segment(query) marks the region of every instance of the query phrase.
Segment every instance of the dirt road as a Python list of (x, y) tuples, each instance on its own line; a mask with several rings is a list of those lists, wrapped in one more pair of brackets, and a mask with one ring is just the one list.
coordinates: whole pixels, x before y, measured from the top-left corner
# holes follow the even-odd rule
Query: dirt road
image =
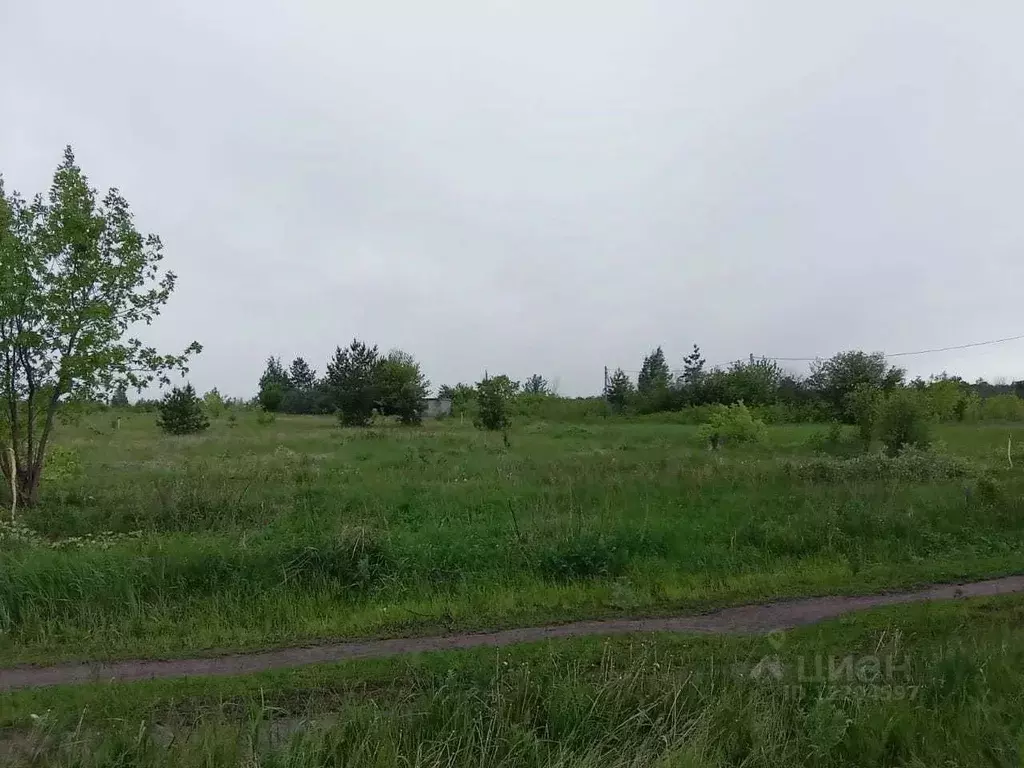
[(103, 663), (72, 663), (49, 666), (22, 666), (0, 669), (0, 691), (88, 682), (125, 681), (193, 676), (236, 675), (329, 662), (481, 647), (498, 647), (558, 638), (658, 632), (730, 634), (755, 634), (807, 625), (861, 610), (897, 604), (987, 596), (1024, 592), (1024, 574), (973, 583), (936, 585), (916, 591), (845, 597), (816, 597), (728, 608), (705, 614), (672, 617), (586, 621), (551, 626), (520, 628), (484, 633), (456, 633), (443, 636), (354, 641), (203, 658), (160, 660), (142, 659)]

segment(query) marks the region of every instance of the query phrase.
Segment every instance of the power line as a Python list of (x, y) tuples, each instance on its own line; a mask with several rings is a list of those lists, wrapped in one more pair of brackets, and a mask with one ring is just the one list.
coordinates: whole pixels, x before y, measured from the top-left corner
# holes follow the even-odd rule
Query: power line
[[(893, 353), (883, 353), (886, 358), (910, 356), (965, 349), (998, 344), (1024, 339), (1024, 334), (1014, 336), (964, 344), (910, 351), (904, 351)], [(787, 357), (755, 356), (755, 359), (765, 359), (780, 362), (812, 362), (823, 359), (821, 356), (809, 357)], [(735, 360), (722, 363), (711, 364), (712, 368), (730, 364), (737, 361)], [(640, 374), (639, 370), (627, 370), (623, 369), (625, 373)]]
[[(884, 353), (886, 358), (908, 356), (958, 350), (1002, 343), (1024, 339), (1024, 334), (1014, 336), (978, 342), (912, 351), (906, 351), (894, 353)], [(769, 357), (768, 359), (779, 361), (796, 362), (809, 362), (822, 358), (818, 357)]]

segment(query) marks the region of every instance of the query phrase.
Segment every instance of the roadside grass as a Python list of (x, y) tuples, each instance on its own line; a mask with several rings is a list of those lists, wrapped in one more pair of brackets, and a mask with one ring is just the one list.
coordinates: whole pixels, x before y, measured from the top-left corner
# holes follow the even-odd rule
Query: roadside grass
[[(550, 641), (498, 650), (481, 649), (276, 671), (240, 677), (88, 685), (14, 692), (0, 709), (0, 758), (31, 765), (479, 766), (997, 766), (1019, 766), (1024, 744), (1024, 595), (940, 604), (891, 607), (769, 637), (648, 636)], [(779, 676), (754, 672), (766, 658), (778, 664)]]
[[(247, 413), (231, 428), (222, 420), (200, 437), (170, 438), (159, 435), (149, 414), (131, 414), (115, 432), (98, 415), (62, 435), (60, 446), (77, 460), (53, 465), (42, 504), (22, 517), (45, 541), (29, 544), (0, 540), (0, 663), (167, 654), (200, 654), (226, 648), (254, 648), (320, 639), (475, 629), (623, 614), (654, 614), (804, 594), (866, 591), (1004, 574), (1024, 570), (1024, 478), (1005, 462), (1007, 427), (961, 426), (942, 429), (943, 451), (898, 457), (831, 455), (821, 449), (821, 426), (772, 426), (767, 444), (710, 452), (698, 441), (696, 427), (659, 423), (521, 424), (512, 432), (512, 446), (452, 420), (412, 430), (382, 424), (365, 430), (340, 429), (331, 418), (283, 417), (266, 426)], [(107, 531), (141, 535), (81, 545), (66, 538)]]

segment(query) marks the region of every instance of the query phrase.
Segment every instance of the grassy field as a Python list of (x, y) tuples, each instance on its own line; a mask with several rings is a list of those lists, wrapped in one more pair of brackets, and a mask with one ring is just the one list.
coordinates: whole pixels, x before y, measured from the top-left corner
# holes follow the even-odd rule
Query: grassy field
[(709, 453), (691, 426), (639, 421), (581, 425), (525, 423), (513, 429), (510, 446), (453, 419), (410, 430), (388, 424), (364, 430), (341, 430), (331, 418), (284, 417), (269, 425), (244, 412), (234, 426), (221, 419), (204, 436), (175, 438), (160, 435), (150, 414), (123, 414), (120, 429), (112, 429), (111, 414), (98, 414), (62, 432), (41, 504), (21, 517), (42, 540), (0, 543), (0, 663), (167, 654), (195, 654), (343, 637), (382, 636), (625, 614), (660, 613), (790, 595), (859, 591), (1020, 571), (1024, 564), (1024, 479), (1007, 465), (1006, 436), (1024, 437), (1022, 428), (966, 426), (944, 428), (939, 451), (892, 459), (858, 455), (850, 442), (828, 443), (821, 427), (772, 427), (768, 444)]
[[(84, 686), (26, 691), (7, 696), (0, 710), (0, 758), (38, 765), (245, 766), (634, 766), (743, 766), (750, 768), (785, 766), (1019, 766), (1024, 738), (1024, 596), (887, 609), (766, 639), (654, 636), (548, 642), (505, 649), (432, 654), (378, 662), (354, 662), (233, 678)], [(755, 671), (765, 658), (780, 663), (781, 676), (757, 675)]]

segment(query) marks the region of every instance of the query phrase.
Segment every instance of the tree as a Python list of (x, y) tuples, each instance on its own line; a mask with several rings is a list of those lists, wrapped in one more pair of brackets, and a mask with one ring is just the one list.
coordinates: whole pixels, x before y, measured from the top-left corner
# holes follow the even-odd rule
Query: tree
[(635, 392), (633, 384), (628, 375), (620, 368), (615, 371), (611, 377), (605, 390), (605, 397), (615, 412), (620, 413), (625, 409)]
[(670, 378), (670, 372), (662, 348), (659, 346), (644, 359), (638, 379), (637, 388), (640, 395), (647, 396), (668, 388)]
[(194, 434), (205, 430), (211, 425), (203, 409), (203, 403), (197, 396), (195, 391), (190, 383), (183, 388), (174, 387), (171, 392), (167, 393), (160, 404), (157, 424), (164, 432), (175, 435)]
[(704, 374), (704, 368), (706, 361), (701, 355), (700, 349), (698, 345), (694, 343), (692, 352), (684, 358), (684, 366), (682, 376), (682, 383), (687, 386), (693, 386), (697, 384)]
[(271, 356), (267, 360), (265, 369), (259, 381), (259, 390), (257, 396), (257, 401), (262, 409), (269, 412), (275, 412), (279, 410), (285, 396), (291, 387), (291, 383), (288, 376), (283, 367), (279, 358)]
[(508, 412), (508, 403), (517, 392), (519, 388), (518, 382), (514, 382), (506, 375), (499, 375), (494, 377), (486, 377), (476, 385), (477, 397), (479, 408), (475, 423), (478, 428), (494, 431), (502, 430), (506, 431), (510, 425), (510, 420)]
[(334, 357), (327, 365), (326, 386), (342, 423), (348, 426), (363, 426), (369, 423), (378, 398), (376, 375), (376, 370), (379, 363), (379, 354), (376, 346), (370, 347), (355, 338), (347, 348), (337, 347)]
[(157, 235), (142, 235), (136, 228), (128, 203), (115, 188), (101, 198), (77, 165), (70, 146), (55, 173), (49, 193), (28, 203), (16, 193), (7, 196), (0, 179), (0, 273), (3, 277), (0, 306), (0, 429), (14, 456), (13, 467), (4, 462), (4, 472), (25, 505), (37, 503), (47, 445), (59, 411), (103, 397), (120, 384), (140, 389), (154, 382), (169, 383), (169, 371), (187, 371), (188, 358), (202, 349), (195, 341), (179, 355), (161, 355), (135, 337), (126, 337), (129, 328), (151, 323), (168, 300), (176, 284), (174, 272), (161, 272), (162, 245)]
[(314, 389), (317, 383), (315, 370), (301, 357), (297, 357), (291, 363), (287, 377), (290, 387), (300, 391), (308, 391)]
[(422, 372), (420, 365), (407, 353), (393, 349), (385, 358), (380, 361), (376, 369), (376, 386), (381, 412), (387, 415), (397, 415), (402, 423), (408, 425), (419, 424), (422, 420), (424, 401), (428, 395), (429, 383)]
[(456, 415), (461, 415), (466, 413), (471, 404), (475, 403), (476, 397), (476, 390), (472, 385), (468, 385), (460, 382), (453, 386), (449, 385), (443, 385), (439, 388), (438, 397), (442, 399), (450, 399), (452, 403), (452, 413)]
[(226, 404), (224, 399), (217, 388), (213, 388), (205, 394), (202, 398), (206, 413), (213, 418), (219, 418), (226, 408)]
[(754, 406), (770, 404), (776, 402), (784, 372), (776, 361), (766, 358), (755, 359), (751, 354), (747, 361), (735, 361), (724, 374), (724, 396), (720, 402), (729, 403), (743, 402)]
[(860, 384), (868, 385), (884, 392), (889, 392), (903, 383), (905, 371), (900, 368), (889, 366), (883, 353), (877, 352), (869, 354), (861, 351), (848, 351), (837, 354), (826, 361), (814, 361), (808, 383), (831, 408), (834, 416), (848, 423), (853, 423), (854, 416), (848, 407), (847, 397)]
[(130, 403), (127, 394), (127, 388), (123, 385), (118, 385), (110, 399), (110, 406), (116, 408), (126, 408), (130, 406)]
[(523, 387), (524, 394), (541, 395), (549, 394), (549, 388), (548, 383), (540, 374), (532, 374), (526, 381)]

